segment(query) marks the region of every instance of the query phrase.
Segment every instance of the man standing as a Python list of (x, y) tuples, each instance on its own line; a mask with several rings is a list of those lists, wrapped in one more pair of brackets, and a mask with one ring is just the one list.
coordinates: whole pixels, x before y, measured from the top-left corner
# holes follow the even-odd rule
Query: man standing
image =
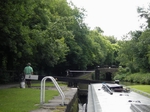
[[(26, 67), (24, 69), (24, 73), (25, 75), (29, 75), (29, 78), (33, 73), (33, 68), (31, 67), (31, 63), (28, 63)], [(32, 80), (28, 79), (26, 81), (28, 87), (30, 88), (31, 86), (31, 81)]]

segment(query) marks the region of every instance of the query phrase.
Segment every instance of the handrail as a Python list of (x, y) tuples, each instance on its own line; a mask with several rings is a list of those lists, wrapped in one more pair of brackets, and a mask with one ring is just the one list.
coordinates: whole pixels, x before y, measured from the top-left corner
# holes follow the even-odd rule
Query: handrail
[(113, 93), (107, 86), (106, 84), (102, 84), (104, 85), (102, 86), (106, 91), (112, 95)]
[(55, 79), (51, 76), (48, 76), (44, 77), (41, 81), (41, 91), (40, 100), (40, 104), (43, 104), (45, 101), (45, 83), (46, 79), (51, 79), (53, 83), (59, 92), (62, 98), (62, 105), (64, 105), (65, 96), (63, 92)]

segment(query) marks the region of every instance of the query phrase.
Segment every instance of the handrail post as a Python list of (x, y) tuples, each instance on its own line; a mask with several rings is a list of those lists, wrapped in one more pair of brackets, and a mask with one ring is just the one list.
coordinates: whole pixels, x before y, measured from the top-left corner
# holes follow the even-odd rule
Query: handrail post
[(46, 79), (51, 79), (53, 83), (59, 92), (62, 98), (62, 105), (64, 105), (65, 96), (63, 92), (55, 79), (51, 76), (48, 76), (44, 77), (41, 81), (41, 89), (40, 100), (40, 104), (43, 104), (45, 101), (45, 85)]

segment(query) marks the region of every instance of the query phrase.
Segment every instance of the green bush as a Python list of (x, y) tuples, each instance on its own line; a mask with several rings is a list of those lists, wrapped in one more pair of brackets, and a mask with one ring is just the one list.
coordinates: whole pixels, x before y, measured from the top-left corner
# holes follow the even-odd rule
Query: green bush
[(123, 81), (126, 76), (126, 74), (121, 75), (117, 74), (114, 78), (114, 80), (118, 80)]
[(0, 82), (1, 84), (5, 84), (9, 82), (10, 81), (10, 77), (8, 73), (3, 73), (0, 75), (1, 79), (0, 77)]
[(136, 74), (131, 74), (126, 76), (123, 80), (129, 82), (135, 83), (146, 84), (150, 84), (150, 73), (134, 73)]
[(125, 81), (126, 80), (126, 76), (130, 73), (130, 69), (128, 68), (124, 68), (120, 67), (118, 71), (116, 76), (113, 78), (116, 80)]
[(133, 83), (146, 84), (150, 84), (150, 73), (140, 73), (142, 72), (131, 74), (129, 68), (119, 68), (119, 72), (117, 72), (117, 75), (113, 78), (116, 80), (124, 81)]
[(144, 79), (145, 84), (150, 84), (150, 74), (145, 74)]
[(125, 77), (123, 81), (132, 82), (133, 82), (133, 76), (129, 75)]

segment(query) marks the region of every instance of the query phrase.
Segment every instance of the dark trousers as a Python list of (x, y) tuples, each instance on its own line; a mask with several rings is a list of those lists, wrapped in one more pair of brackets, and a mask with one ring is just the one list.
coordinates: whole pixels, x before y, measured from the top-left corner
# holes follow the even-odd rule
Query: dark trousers
[(29, 89), (31, 86), (31, 80), (27, 79), (26, 82), (26, 83)]

